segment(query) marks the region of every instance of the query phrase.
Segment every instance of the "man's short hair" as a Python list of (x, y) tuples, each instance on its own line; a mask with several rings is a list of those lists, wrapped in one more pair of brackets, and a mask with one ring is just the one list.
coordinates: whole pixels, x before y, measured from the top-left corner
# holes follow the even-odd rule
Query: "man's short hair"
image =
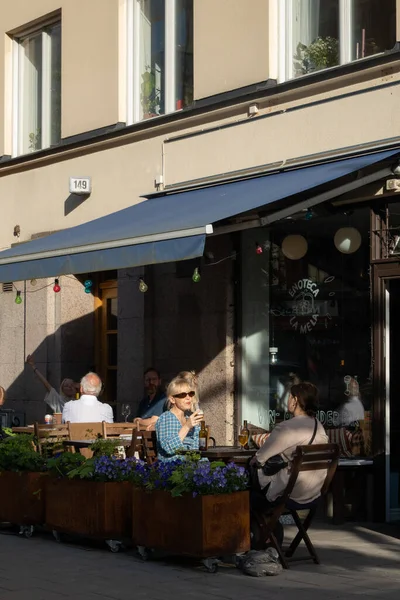
[(102, 382), (100, 378), (97, 374), (93, 372), (89, 372), (82, 378), (80, 383), (83, 394), (98, 396), (102, 388)]
[(157, 374), (158, 379), (162, 379), (161, 378), (160, 372), (156, 369), (152, 367), (150, 367), (146, 369), (144, 373), (144, 378), (148, 373), (153, 372)]

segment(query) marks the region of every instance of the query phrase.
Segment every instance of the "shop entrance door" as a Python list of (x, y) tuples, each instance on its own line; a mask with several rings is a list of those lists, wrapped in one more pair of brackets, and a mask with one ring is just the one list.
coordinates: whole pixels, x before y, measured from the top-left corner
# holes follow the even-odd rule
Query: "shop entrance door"
[(385, 310), (384, 339), (385, 385), (385, 459), (386, 481), (386, 521), (400, 521), (400, 278), (385, 279)]

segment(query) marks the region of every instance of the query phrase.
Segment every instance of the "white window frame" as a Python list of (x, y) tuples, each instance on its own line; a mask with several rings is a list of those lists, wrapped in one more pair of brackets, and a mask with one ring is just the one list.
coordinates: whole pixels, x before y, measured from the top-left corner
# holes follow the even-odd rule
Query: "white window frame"
[(22, 42), (29, 37), (36, 35), (40, 35), (42, 39), (42, 73), (41, 96), (41, 146), (40, 150), (50, 147), (51, 131), (51, 68), (47, 68), (51, 63), (51, 37), (46, 30), (50, 26), (61, 24), (61, 20), (59, 19), (49, 22), (47, 22), (34, 30), (28, 31), (16, 36), (13, 40), (13, 88), (12, 93), (13, 97), (12, 112), (13, 110), (12, 125), (12, 154), (14, 157), (26, 154), (23, 150), (23, 104), (20, 100), (23, 95), (23, 85), (24, 79), (23, 74), (24, 62)]
[[(280, 0), (278, 8), (278, 84), (293, 79), (293, 11), (293, 5), (292, 0)], [(353, 0), (339, 0), (339, 64), (341, 65), (363, 60), (363, 58), (353, 59), (351, 54), (353, 33)]]
[[(141, 89), (140, 84), (140, 0), (126, 0), (127, 32), (126, 41), (127, 61), (127, 86), (126, 90), (127, 94), (127, 125), (143, 121), (140, 117), (140, 93)], [(165, 74), (165, 110), (163, 114), (176, 112), (175, 87), (176, 89), (176, 48), (175, 44), (176, 36), (176, 12), (177, 0), (165, 0), (165, 62), (164, 66)]]

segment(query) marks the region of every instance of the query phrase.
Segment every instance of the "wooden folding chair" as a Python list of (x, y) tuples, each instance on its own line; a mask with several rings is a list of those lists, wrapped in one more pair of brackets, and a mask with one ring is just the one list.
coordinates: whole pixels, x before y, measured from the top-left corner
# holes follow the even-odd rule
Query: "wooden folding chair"
[(131, 457), (138, 456), (141, 460), (145, 460), (149, 465), (155, 462), (157, 458), (157, 440), (155, 431), (149, 431), (145, 428), (140, 428), (139, 423), (136, 428), (133, 428), (131, 446), (126, 451), (126, 456)]
[(68, 426), (65, 424), (60, 425), (56, 424), (40, 424), (36, 421), (34, 424), (34, 433), (36, 440), (37, 451), (42, 455), (44, 450), (54, 450), (59, 441), (61, 444), (65, 439), (69, 439), (69, 433)]
[[(76, 423), (69, 422), (67, 423), (69, 434), (69, 440), (84, 440), (91, 439), (103, 438), (103, 422), (98, 422)], [(93, 452), (88, 448), (81, 448), (80, 453), (87, 458), (92, 458)]]
[[(339, 447), (335, 444), (322, 444), (316, 445), (298, 446), (291, 464), (290, 477), (287, 486), (282, 495), (265, 511), (252, 510), (252, 517), (256, 520), (265, 541), (269, 540), (271, 544), (277, 551), (284, 568), (289, 569), (287, 558), (292, 558), (302, 539), (305, 544), (311, 558), (316, 564), (320, 564), (320, 560), (307, 532), (314, 518), (319, 502), (328, 490), (337, 467), (339, 456)], [(290, 497), (295, 486), (299, 473), (305, 471), (314, 471), (316, 470), (327, 470), (326, 476), (317, 499), (307, 504), (300, 504), (294, 501)], [(284, 514), (291, 514), (298, 529), (298, 532), (285, 553), (275, 536), (280, 517)], [(299, 516), (298, 512), (308, 510), (306, 518), (302, 521)]]
[(102, 422), (102, 431), (104, 439), (111, 438), (118, 438), (122, 434), (131, 435), (135, 426), (133, 423), (124, 422), (118, 423), (110, 423)]

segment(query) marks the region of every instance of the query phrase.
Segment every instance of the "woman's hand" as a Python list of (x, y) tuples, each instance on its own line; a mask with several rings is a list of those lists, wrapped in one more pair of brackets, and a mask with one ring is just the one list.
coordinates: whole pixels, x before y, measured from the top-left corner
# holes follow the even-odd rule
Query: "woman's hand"
[(33, 355), (28, 355), (26, 359), (27, 364), (29, 364), (34, 370), (35, 366), (34, 357)]
[(200, 425), (202, 420), (204, 420), (204, 415), (203, 413), (199, 413), (199, 411), (196, 411), (190, 415), (191, 416), (187, 418), (187, 420), (186, 424), (190, 431), (192, 429), (197, 425)]

